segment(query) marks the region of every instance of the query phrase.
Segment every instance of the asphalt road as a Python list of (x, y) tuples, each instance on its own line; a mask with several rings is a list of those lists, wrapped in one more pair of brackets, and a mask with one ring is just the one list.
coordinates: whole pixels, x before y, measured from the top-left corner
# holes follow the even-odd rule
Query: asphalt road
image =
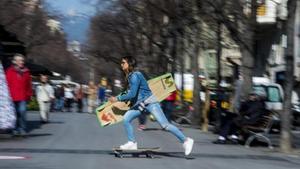
[[(164, 169), (168, 168), (177, 169), (193, 168), (210, 169), (261, 169), (259, 168), (268, 169), (300, 168), (300, 159), (297, 154), (292, 156), (280, 154), (269, 150), (266, 148), (252, 148), (248, 149), (242, 146), (232, 145), (215, 145), (210, 142), (217, 137), (209, 133), (203, 133), (198, 129), (186, 128), (182, 128), (185, 134), (195, 139), (195, 145), (192, 155), (187, 159), (183, 154), (182, 145), (177, 141), (175, 137), (167, 132), (160, 130), (159, 125), (151, 122), (147, 123), (148, 131), (136, 131), (137, 139), (140, 147), (160, 147), (161, 151), (155, 155), (155, 159), (143, 158), (132, 158), (132, 157), (120, 159), (115, 157), (112, 153), (112, 148), (126, 142), (126, 138), (122, 124), (118, 124), (107, 128), (100, 128), (95, 115), (84, 113), (51, 113), (51, 123), (43, 125), (39, 124), (39, 114), (32, 112), (28, 114), (28, 122), (31, 130), (27, 137), (23, 138), (4, 135), (0, 135), (0, 169), (102, 169), (115, 169), (119, 168), (142, 169)], [(11, 156), (25, 157), (25, 159), (4, 159), (5, 156), (13, 157)]]

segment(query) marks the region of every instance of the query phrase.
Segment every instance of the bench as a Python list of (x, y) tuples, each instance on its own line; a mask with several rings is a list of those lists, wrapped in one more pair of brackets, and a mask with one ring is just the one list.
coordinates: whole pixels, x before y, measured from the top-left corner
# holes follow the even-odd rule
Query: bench
[(252, 141), (256, 139), (267, 143), (268, 144), (268, 148), (273, 149), (272, 143), (269, 137), (270, 137), (270, 132), (274, 122), (278, 120), (278, 118), (275, 114), (275, 112), (269, 112), (269, 114), (262, 117), (261, 120), (258, 121), (257, 125), (251, 126), (245, 126), (243, 127), (243, 131), (250, 134), (245, 143), (245, 147), (249, 148)]
[(182, 106), (179, 110), (175, 110), (173, 114), (172, 115), (172, 116), (174, 120), (174, 122), (176, 122), (178, 124), (186, 123), (187, 124), (192, 124), (192, 121), (191, 121), (193, 114), (193, 110), (191, 104), (187, 102), (184, 102)]

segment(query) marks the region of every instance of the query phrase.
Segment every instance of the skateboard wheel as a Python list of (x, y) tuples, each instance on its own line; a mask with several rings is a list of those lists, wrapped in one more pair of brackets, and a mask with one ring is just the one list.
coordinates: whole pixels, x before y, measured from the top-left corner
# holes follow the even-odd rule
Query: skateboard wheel
[(150, 154), (146, 154), (146, 157), (149, 158), (154, 158), (154, 156)]
[(120, 158), (124, 157), (120, 154), (116, 153), (115, 153), (114, 156)]

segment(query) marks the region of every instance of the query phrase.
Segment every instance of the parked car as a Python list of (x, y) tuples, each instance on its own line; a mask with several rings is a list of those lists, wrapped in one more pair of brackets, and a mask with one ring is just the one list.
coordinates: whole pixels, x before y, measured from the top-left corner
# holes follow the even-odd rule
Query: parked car
[(297, 104), (293, 104), (292, 107), (293, 121), (293, 125), (298, 126), (300, 125), (300, 104), (299, 103)]
[(293, 119), (292, 117), (293, 123), (293, 125), (298, 126), (300, 125), (300, 101), (298, 95), (295, 91), (293, 91), (292, 96), (292, 111)]
[(266, 99), (265, 103), (268, 110), (275, 111), (279, 111), (283, 110), (283, 97), (284, 97), (282, 88), (280, 84), (270, 82), (270, 80), (266, 78), (260, 77), (253, 77), (253, 90), (263, 92), (265, 93)]

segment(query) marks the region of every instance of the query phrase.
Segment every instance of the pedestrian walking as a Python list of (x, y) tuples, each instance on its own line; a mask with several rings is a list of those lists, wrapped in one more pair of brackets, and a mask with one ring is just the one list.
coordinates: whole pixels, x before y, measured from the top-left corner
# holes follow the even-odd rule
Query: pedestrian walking
[(91, 81), (89, 82), (88, 93), (88, 113), (93, 113), (93, 111), (94, 111), (96, 107), (97, 95), (97, 87), (93, 81)]
[(98, 95), (99, 105), (106, 101), (106, 96), (105, 98), (106, 94), (106, 91), (105, 93), (106, 89), (106, 79), (104, 78), (102, 78), (100, 83), (99, 86), (98, 91)]
[(170, 96), (169, 96), (161, 103), (163, 111), (168, 121), (171, 122), (172, 113), (175, 106), (176, 96), (176, 91), (172, 92)]
[(23, 134), (27, 133), (26, 111), (26, 107), (27, 101), (31, 100), (32, 92), (32, 84), (31, 75), (29, 69), (24, 66), (24, 56), (21, 54), (15, 54), (13, 58), (13, 63), (6, 71), (6, 77), (10, 93), (15, 106), (17, 117), (17, 122), (15, 130), (13, 130), (13, 134), (19, 134), (23, 135)]
[(75, 93), (75, 97), (77, 104), (77, 112), (79, 112), (79, 113), (83, 111), (83, 100), (84, 94), (83, 87), (81, 84), (77, 89)]
[(88, 112), (88, 85), (83, 85), (83, 101), (82, 99), (83, 103), (83, 112)]
[(69, 84), (66, 84), (64, 88), (65, 103), (65, 107), (67, 112), (71, 112), (72, 105), (74, 98), (74, 96), (73, 91)]
[(53, 100), (55, 99), (54, 94), (54, 90), (52, 86), (48, 83), (48, 77), (45, 75), (41, 75), (40, 77), (41, 85), (37, 87), (36, 92), (37, 99), (39, 106), (40, 111), (40, 115), (41, 123), (48, 123), (49, 119), (50, 108), (52, 100)]
[(136, 61), (132, 56), (127, 56), (122, 58), (121, 63), (121, 67), (125, 75), (126, 80), (127, 84), (126, 86), (127, 90), (126, 94), (120, 95), (116, 97), (110, 97), (109, 100), (113, 103), (119, 101), (130, 101), (134, 106), (129, 110), (125, 113), (123, 122), (127, 133), (128, 142), (120, 146), (120, 149), (127, 150), (136, 150), (138, 146), (135, 138), (132, 123), (131, 125), (132, 120), (140, 116), (142, 113), (149, 112), (154, 116), (162, 128), (170, 132), (178, 138), (183, 145), (185, 155), (189, 155), (192, 151), (194, 140), (185, 136), (177, 127), (168, 122), (159, 104), (154, 97), (148, 85), (146, 80), (143, 75), (143, 74), (138, 71), (135, 71)]
[(146, 129), (147, 117), (148, 116), (144, 113), (141, 113), (141, 114), (138, 118), (139, 123), (138, 128), (139, 131), (142, 131)]
[(58, 111), (63, 111), (64, 109), (64, 88), (63, 84), (58, 85), (55, 89), (55, 110)]

